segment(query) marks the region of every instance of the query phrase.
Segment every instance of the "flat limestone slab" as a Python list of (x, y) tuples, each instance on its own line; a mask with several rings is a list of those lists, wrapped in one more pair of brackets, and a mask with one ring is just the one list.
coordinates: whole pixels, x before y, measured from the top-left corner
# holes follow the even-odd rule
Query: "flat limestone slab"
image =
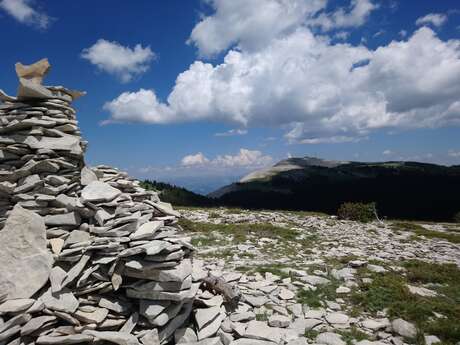
[(29, 298), (42, 287), (47, 281), (51, 272), (52, 258), (47, 250), (46, 235), (46, 230), (44, 220), (40, 216), (17, 205), (16, 205), (5, 223), (5, 227), (0, 232), (0, 291), (6, 295), (8, 299), (21, 298)]

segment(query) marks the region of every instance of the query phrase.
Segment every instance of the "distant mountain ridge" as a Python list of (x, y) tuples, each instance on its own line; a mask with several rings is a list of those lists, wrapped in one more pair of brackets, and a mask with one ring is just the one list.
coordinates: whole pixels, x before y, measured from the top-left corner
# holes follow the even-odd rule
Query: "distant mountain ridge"
[(460, 211), (460, 165), (450, 167), (427, 163), (394, 161), (386, 162), (364, 162), (330, 161), (312, 157), (290, 158), (276, 163), (273, 167), (253, 172), (243, 177), (240, 181), (221, 188), (209, 194), (218, 204), (241, 207), (253, 208), (285, 209), (319, 211), (334, 213), (341, 203), (349, 201), (375, 201), (381, 214), (388, 217), (433, 220), (450, 220), (455, 212)]

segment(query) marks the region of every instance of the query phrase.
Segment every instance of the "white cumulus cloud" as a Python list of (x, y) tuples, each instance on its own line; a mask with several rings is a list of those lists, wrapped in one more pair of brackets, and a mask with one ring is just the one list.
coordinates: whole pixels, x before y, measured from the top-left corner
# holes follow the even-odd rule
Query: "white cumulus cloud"
[(206, 17), (195, 26), (188, 41), (198, 47), (200, 55), (209, 57), (225, 50), (235, 44), (239, 44), (244, 50), (254, 50), (265, 46), (273, 39), (284, 33), (294, 29), (309, 19), (319, 11), (325, 8), (328, 0), (230, 0), (208, 0), (215, 13)]
[(113, 42), (103, 39), (99, 39), (94, 45), (83, 50), (81, 56), (92, 64), (97, 66), (100, 70), (116, 76), (123, 82), (129, 82), (136, 76), (143, 74), (149, 69), (149, 63), (156, 57), (149, 46), (144, 48), (138, 43), (134, 48), (126, 47), (117, 42)]
[(272, 162), (272, 157), (267, 155), (263, 155), (262, 151), (244, 149), (242, 148), (237, 155), (219, 155), (211, 162), (215, 165), (233, 167), (237, 166), (254, 167), (266, 166)]
[[(395, 130), (460, 125), (460, 39), (442, 40), (429, 26), (423, 26), (410, 35), (371, 49), (363, 45), (355, 45), (337, 40), (334, 35), (345, 38), (342, 28), (362, 25), (378, 6), (375, 0), (350, 0), (348, 8), (328, 9), (325, 0), (266, 0), (242, 1), (208, 0), (215, 12), (200, 21), (192, 32), (190, 40), (204, 56), (226, 51), (222, 62), (213, 63), (197, 60), (178, 76), (174, 86), (166, 100), (159, 100), (153, 90), (127, 91), (103, 106), (111, 114), (107, 122), (141, 122), (160, 124), (199, 121), (210, 121), (226, 123), (239, 128), (264, 127), (278, 127), (285, 130), (285, 138), (292, 143), (316, 144), (354, 142), (366, 139), (372, 131), (382, 129)], [(313, 26), (319, 26), (324, 30), (321, 35)], [(323, 33), (330, 29), (336, 30), (329, 36)], [(231, 131), (220, 135), (239, 134)]]
[(29, 0), (0, 0), (0, 9), (2, 9), (18, 21), (25, 24), (37, 27), (41, 29), (45, 29), (51, 24), (51, 19), (48, 15), (37, 10), (32, 7), (33, 1)]
[(372, 11), (376, 10), (379, 7), (370, 0), (351, 0), (350, 5), (348, 9), (342, 8), (337, 9), (331, 13), (322, 13), (317, 17), (309, 22), (310, 25), (315, 25), (320, 27), (326, 31), (339, 28), (356, 27), (362, 26), (366, 22)]
[(177, 117), (168, 106), (159, 102), (154, 91), (150, 90), (141, 89), (136, 92), (124, 92), (115, 99), (109, 102), (106, 102), (103, 108), (111, 113), (111, 119), (103, 121), (102, 124), (108, 124), (114, 122), (139, 122), (161, 124), (170, 123), (176, 121)]
[(438, 13), (431, 13), (423, 17), (418, 18), (415, 24), (419, 26), (429, 24), (433, 25), (437, 27), (441, 27), (448, 19), (447, 15)]
[(184, 72), (179, 75), (175, 85), (166, 102), (159, 102), (153, 90), (142, 90), (131, 93), (124, 93), (104, 106), (111, 114), (110, 121), (138, 121), (158, 124), (204, 120), (225, 122), (244, 127), (253, 126), (281, 126), (287, 129), (287, 139), (307, 143), (355, 141), (364, 138), (373, 130), (385, 128), (430, 128), (460, 123), (460, 40), (442, 41), (429, 27), (422, 27), (406, 40), (391, 42), (374, 50), (345, 43), (335, 44), (323, 36), (316, 36), (307, 28), (303, 27), (282, 38), (274, 39), (264, 49), (253, 52), (230, 50), (225, 57), (223, 63), (217, 65), (196, 61)]
[(219, 155), (211, 160), (204, 156), (201, 152), (194, 154), (185, 156), (181, 161), (181, 165), (190, 167), (193, 166), (199, 166), (207, 168), (241, 167), (250, 168), (263, 167), (268, 165), (273, 161), (272, 157), (268, 155), (264, 155), (261, 151), (241, 148), (236, 155)]
[(182, 158), (181, 163), (182, 166), (190, 166), (203, 165), (207, 163), (209, 163), (209, 159), (204, 156), (200, 151), (199, 153), (192, 155), (188, 155)]

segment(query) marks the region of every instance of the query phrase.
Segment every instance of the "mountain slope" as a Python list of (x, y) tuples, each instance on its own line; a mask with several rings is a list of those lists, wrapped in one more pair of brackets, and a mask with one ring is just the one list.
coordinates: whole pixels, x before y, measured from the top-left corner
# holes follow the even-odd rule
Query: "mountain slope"
[(254, 172), (244, 177), (238, 182), (222, 188), (208, 195), (215, 198), (217, 203), (224, 205), (252, 208), (287, 209), (317, 211), (335, 213), (341, 203), (351, 201), (376, 202), (381, 215), (396, 218), (435, 220), (451, 220), (452, 216), (460, 210), (460, 166), (449, 167), (431, 164), (412, 162), (382, 162), (374, 163), (327, 161), (316, 158), (306, 157), (304, 158), (292, 158), (279, 162), (271, 168)]
[(141, 184), (144, 189), (149, 190), (153, 190), (159, 192), (162, 201), (168, 202), (174, 205), (179, 206), (190, 206), (205, 207), (214, 206), (216, 201), (207, 197), (190, 191), (184, 188), (173, 185), (166, 183), (154, 181), (146, 180), (141, 183)]

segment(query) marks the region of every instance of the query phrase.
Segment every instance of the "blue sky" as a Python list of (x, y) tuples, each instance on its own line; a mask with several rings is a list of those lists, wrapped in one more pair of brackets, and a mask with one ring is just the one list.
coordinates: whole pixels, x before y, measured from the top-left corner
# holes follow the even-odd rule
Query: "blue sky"
[(289, 156), (311, 155), (328, 159), (374, 161), (391, 160), (416, 160), (450, 165), (460, 163), (460, 5), (457, 0), (431, 1), (427, 0), (199, 0), (137, 1), (133, 4), (123, 1), (86, 1), (0, 0), (0, 26), (2, 37), (0, 88), (13, 95), (18, 84), (13, 67), (15, 62), (31, 63), (43, 57), (49, 58), (53, 68), (45, 83), (85, 90), (89, 94), (75, 102), (83, 135), (90, 143), (86, 158), (89, 165), (109, 164), (123, 169), (140, 178), (154, 178), (183, 185), (202, 192), (230, 182), (255, 169), (270, 165)]

